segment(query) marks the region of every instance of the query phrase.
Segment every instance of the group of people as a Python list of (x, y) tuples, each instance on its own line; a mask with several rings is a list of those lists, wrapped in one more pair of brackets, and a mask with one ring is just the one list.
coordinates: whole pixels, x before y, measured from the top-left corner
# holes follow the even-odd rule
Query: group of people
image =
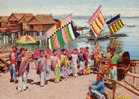
[[(96, 68), (94, 69), (98, 69), (96, 79), (96, 81), (91, 84), (89, 88), (89, 89), (91, 96), (96, 97), (95, 99), (97, 98), (98, 99), (106, 99), (107, 97), (105, 93), (105, 85), (104, 78), (106, 78), (105, 81), (107, 78), (112, 80), (112, 83), (113, 97), (115, 97), (116, 85), (117, 84), (113, 81), (122, 80), (125, 78), (127, 72), (131, 69), (130, 56), (129, 52), (125, 51), (125, 52), (120, 51), (117, 47), (117, 50), (116, 48), (108, 47), (107, 49), (107, 53), (104, 55), (103, 56), (100, 50), (100, 46), (98, 45), (97, 45), (95, 50), (93, 51), (95, 52), (94, 55), (94, 65)], [(89, 99), (90, 99), (90, 98), (86, 98)], [(90, 95), (88, 96), (90, 97)]]
[(54, 82), (59, 82), (63, 79), (67, 79), (69, 76), (73, 76), (75, 77), (79, 75), (86, 75), (92, 73), (93, 61), (93, 53), (89, 53), (89, 52), (88, 48), (72, 49), (63, 49), (53, 50), (53, 51), (49, 49), (41, 50), (38, 48), (33, 52), (31, 52), (24, 48), (19, 48), (13, 47), (10, 54), (10, 61), (9, 65), (10, 73), (10, 82), (14, 82), (17, 83), (18, 81), (18, 85), (17, 89), (20, 91), (26, 90), (28, 88), (27, 85), (27, 76), (30, 72), (29, 73), (31, 65), (33, 62), (35, 65), (36, 70), (36, 74), (39, 75), (40, 79), (40, 86), (42, 87), (46, 84), (44, 83), (50, 79), (54, 79)]
[(26, 90), (28, 88), (27, 85), (27, 81), (28, 77), (27, 77), (29, 73), (31, 65), (33, 62), (35, 64), (36, 74), (39, 75), (40, 79), (40, 85), (41, 87), (45, 86), (46, 82), (51, 79), (53, 79), (56, 83), (61, 81), (63, 79), (68, 79), (68, 77), (73, 76), (75, 77), (79, 75), (87, 75), (91, 73), (97, 73), (97, 75), (96, 82), (91, 85), (90, 89), (91, 93), (96, 94), (96, 96), (100, 99), (105, 99), (104, 95), (105, 91), (105, 87), (103, 78), (106, 76), (113, 80), (120, 80), (124, 78), (125, 74), (125, 70), (121, 69), (122, 68), (119, 69), (120, 66), (123, 67), (123, 63), (127, 70), (129, 69), (127, 64), (129, 64), (130, 58), (128, 51), (124, 53), (120, 52), (116, 49), (108, 47), (107, 52), (108, 53), (102, 53), (99, 45), (96, 45), (95, 49), (91, 52), (88, 51), (90, 50), (86, 47), (87, 48), (73, 49), (72, 48), (66, 49), (61, 49), (53, 50), (53, 51), (49, 49), (41, 50), (38, 48), (34, 50), (36, 51), (31, 52), (24, 48), (20, 48), (13, 47), (10, 56), (10, 67), (9, 65), (10, 73), (10, 82), (13, 82), (18, 83), (17, 89), (20, 91)]

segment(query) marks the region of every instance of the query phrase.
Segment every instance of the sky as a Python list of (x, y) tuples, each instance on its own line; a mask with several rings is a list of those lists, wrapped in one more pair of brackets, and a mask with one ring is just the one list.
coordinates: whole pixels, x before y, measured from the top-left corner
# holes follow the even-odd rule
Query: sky
[(121, 13), (121, 15), (126, 16), (139, 16), (139, 0), (0, 0), (0, 15), (9, 15), (13, 12), (20, 13), (26, 13), (43, 14), (61, 15), (69, 14), (71, 13), (74, 15), (81, 15), (88, 16), (92, 14), (96, 8), (100, 5), (102, 5), (102, 8), (101, 8), (104, 15), (114, 15), (118, 13)]

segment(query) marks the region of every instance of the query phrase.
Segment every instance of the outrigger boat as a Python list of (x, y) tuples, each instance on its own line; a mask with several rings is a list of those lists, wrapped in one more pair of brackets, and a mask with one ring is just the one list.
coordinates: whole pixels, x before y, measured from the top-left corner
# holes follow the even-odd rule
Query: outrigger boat
[[(113, 34), (109, 34), (103, 33), (107, 35), (100, 35), (100, 36), (96, 38), (94, 35), (94, 34), (91, 30), (86, 33), (89, 34), (89, 36), (85, 35), (80, 35), (80, 38), (86, 38), (90, 41), (91, 40), (107, 40), (114, 37), (114, 38), (123, 37), (127, 37), (127, 34), (123, 33), (119, 33), (115, 34), (117, 33)], [(81, 27), (77, 28), (77, 31), (81, 34), (83, 33), (80, 33), (84, 30), (89, 30), (89, 28), (87, 27)]]
[[(101, 4), (97, 9), (92, 15), (89, 19), (88, 22), (89, 27), (87, 28), (91, 29), (89, 31), (90, 37), (87, 39), (92, 40), (104, 40), (108, 39), (112, 37), (126, 37), (127, 35), (123, 33), (117, 34), (116, 34), (120, 29), (124, 27), (124, 24), (122, 20), (121, 19), (120, 14), (117, 15), (111, 18), (110, 20), (106, 21), (106, 19), (103, 15), (101, 11)], [(104, 24), (107, 24), (109, 31), (107, 34), (105, 33), (107, 35), (102, 35), (102, 33), (104, 30)], [(87, 29), (85, 28), (83, 27), (83, 29)]]
[(126, 37), (127, 37), (127, 34), (121, 33), (116, 34), (108, 35), (100, 36), (96, 39), (96, 38), (92, 36), (88, 38), (88, 40), (107, 40), (111, 38)]

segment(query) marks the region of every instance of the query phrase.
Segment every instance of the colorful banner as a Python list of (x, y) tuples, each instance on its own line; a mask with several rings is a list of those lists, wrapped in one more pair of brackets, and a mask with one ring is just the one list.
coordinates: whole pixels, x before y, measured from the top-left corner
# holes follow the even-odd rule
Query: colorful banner
[(110, 33), (114, 33), (118, 31), (123, 27), (124, 27), (124, 24), (120, 17), (120, 14), (117, 15), (109, 20), (109, 21), (106, 22), (109, 28), (110, 32)]
[(61, 27), (62, 27), (72, 22), (72, 14), (69, 14), (69, 15), (62, 19), (61, 22)]
[[(73, 26), (72, 22), (70, 17), (66, 19), (69, 21), (67, 22), (71, 22), (65, 25), (59, 29), (57, 29), (57, 31), (52, 32), (54, 33), (48, 33), (52, 35), (50, 36), (49, 34), (48, 37), (48, 45), (50, 49), (64, 48), (64, 46), (65, 44), (70, 45), (72, 40), (75, 40), (79, 35), (79, 33), (77, 33)], [(51, 29), (49, 29), (53, 31), (54, 29), (55, 28)]]
[(72, 41), (72, 37), (69, 30), (68, 26), (67, 24), (64, 28), (64, 29), (68, 36), (70, 41)]
[(64, 28), (61, 29), (64, 41), (67, 45), (68, 43), (69, 45), (70, 39)]
[(48, 38), (48, 48), (52, 50), (53, 50), (51, 42), (51, 38), (52, 37)]
[(101, 33), (103, 29), (105, 21), (104, 18), (100, 9), (101, 9), (101, 6), (99, 6), (97, 10), (96, 10), (94, 14), (93, 12), (93, 15), (89, 18), (88, 23), (89, 24), (90, 28), (94, 34), (96, 38), (97, 37), (100, 36)]
[(74, 32), (72, 27), (71, 24), (72, 23), (68, 24), (69, 33), (70, 33), (72, 40), (76, 39), (75, 38)]
[(57, 36), (55, 33), (53, 36), (53, 41), (54, 49), (60, 48), (60, 47)]
[(53, 48), (54, 50), (54, 45), (53, 38), (53, 34), (50, 39), (51, 43), (52, 50)]
[(56, 33), (60, 47), (60, 48), (64, 48), (65, 43), (62, 35), (62, 31), (60, 30), (59, 29)]

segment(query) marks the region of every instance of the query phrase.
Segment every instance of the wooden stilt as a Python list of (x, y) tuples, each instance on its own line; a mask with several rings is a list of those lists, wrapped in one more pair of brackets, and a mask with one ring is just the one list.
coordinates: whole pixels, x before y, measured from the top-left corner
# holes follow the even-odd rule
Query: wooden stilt
[(113, 91), (113, 95), (112, 93), (113, 97), (112, 99), (115, 99), (116, 94), (115, 96), (116, 92), (116, 84), (114, 84)]

